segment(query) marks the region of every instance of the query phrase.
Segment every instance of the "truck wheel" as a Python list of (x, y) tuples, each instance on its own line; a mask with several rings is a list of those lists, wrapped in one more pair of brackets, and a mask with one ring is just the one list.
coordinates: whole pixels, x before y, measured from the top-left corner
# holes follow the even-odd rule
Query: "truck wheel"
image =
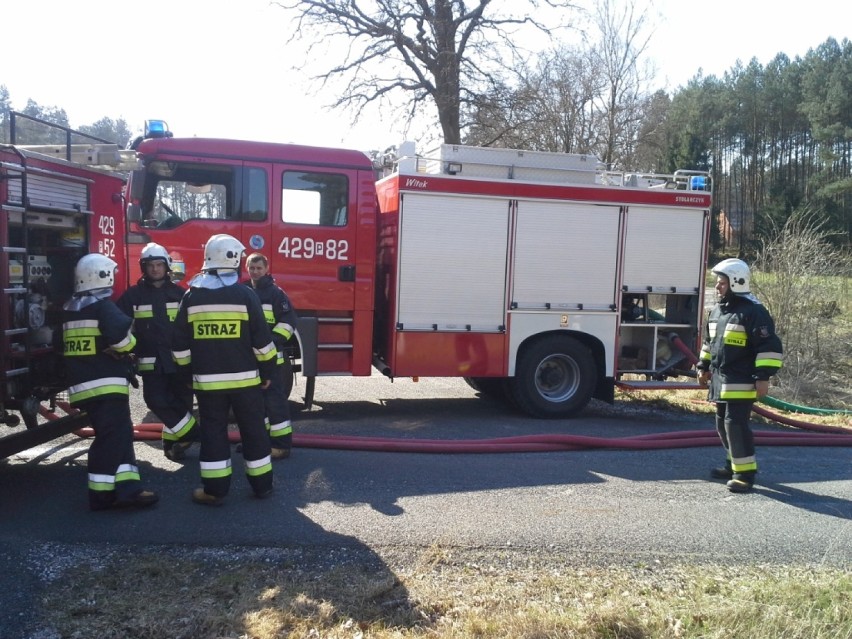
[(530, 344), (519, 354), (514, 378), (510, 378), (508, 386), (514, 401), (521, 410), (535, 417), (544, 418), (564, 418), (572, 416), (584, 408), (590, 400), (596, 386), (597, 368), (590, 350), (576, 339), (565, 336), (550, 336)]
[(38, 427), (38, 414), (40, 407), (40, 402), (34, 397), (28, 397), (23, 400), (20, 410), (20, 413), (24, 420), (25, 425), (27, 429), (32, 429)]

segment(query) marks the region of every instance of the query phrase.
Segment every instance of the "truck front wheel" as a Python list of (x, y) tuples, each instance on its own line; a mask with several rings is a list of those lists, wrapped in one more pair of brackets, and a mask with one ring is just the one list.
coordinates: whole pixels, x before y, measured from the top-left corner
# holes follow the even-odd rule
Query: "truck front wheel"
[(541, 418), (564, 418), (573, 416), (585, 407), (591, 399), (596, 385), (597, 369), (590, 349), (573, 337), (553, 335), (532, 343), (519, 353), (514, 378), (510, 378), (508, 386), (514, 401), (521, 410), (533, 416)]

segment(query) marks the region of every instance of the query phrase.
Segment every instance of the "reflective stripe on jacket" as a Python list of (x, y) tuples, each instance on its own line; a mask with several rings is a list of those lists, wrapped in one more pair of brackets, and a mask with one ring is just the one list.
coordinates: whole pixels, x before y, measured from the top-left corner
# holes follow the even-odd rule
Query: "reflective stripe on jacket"
[[(64, 350), (69, 386), (69, 398), (72, 405), (106, 396), (129, 395), (128, 376), (131, 370), (130, 363), (118, 356), (128, 353), (134, 348), (136, 341), (130, 330), (132, 320), (127, 316), (109, 299), (103, 299), (85, 306), (79, 310), (64, 310), (63, 315), (63, 334)], [(116, 355), (105, 352), (109, 347)]]
[(703, 344), (697, 369), (712, 371), (709, 399), (713, 401), (755, 401), (757, 397), (755, 381), (768, 379), (782, 367), (782, 344), (775, 331), (774, 322), (765, 307), (745, 297), (731, 295), (712, 309), (705, 326)]
[(142, 277), (136, 284), (128, 289), (117, 301), (117, 306), (125, 313), (134, 319), (133, 332), (138, 342), (135, 351), (137, 358), (137, 370), (143, 374), (157, 371), (165, 373), (175, 373), (176, 366), (171, 355), (171, 345), (174, 320), (185, 290), (168, 279), (159, 287), (154, 286)]
[(175, 322), (172, 347), (174, 359), (181, 368), (191, 370), (193, 389), (200, 391), (231, 391), (259, 385), (262, 380), (269, 379), (276, 360), (276, 350), (258, 298), (244, 286), (235, 284), (214, 289), (192, 287), (183, 297)]

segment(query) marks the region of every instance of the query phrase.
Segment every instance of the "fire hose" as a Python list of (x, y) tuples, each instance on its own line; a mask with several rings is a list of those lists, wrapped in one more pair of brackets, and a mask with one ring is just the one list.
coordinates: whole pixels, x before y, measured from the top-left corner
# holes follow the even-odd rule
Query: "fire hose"
[[(662, 433), (616, 438), (610, 438), (565, 434), (545, 434), (473, 440), (422, 439), (341, 435), (327, 435), (293, 434), (293, 447), (365, 451), (446, 454), (574, 451), (600, 449), (641, 450), (670, 449), (720, 445), (716, 430), (699, 430)], [(755, 406), (755, 412), (771, 420), (801, 429), (821, 433), (754, 431), (755, 443), (762, 446), (852, 446), (852, 430), (810, 423), (788, 418)], [(142, 423), (134, 426), (135, 440), (160, 440), (163, 427), (161, 423)], [(73, 432), (80, 437), (93, 437), (93, 428), (84, 428)], [(695, 360), (694, 354), (678, 339), (671, 339), (675, 346), (686, 352)], [(239, 432), (231, 432), (228, 437), (233, 444), (240, 441)], [(58, 403), (59, 407), (68, 412), (75, 411), (66, 403)], [(48, 419), (58, 419), (55, 415), (44, 410), (41, 414)]]
[(766, 396), (759, 401), (772, 407), (792, 412), (807, 414), (828, 415), (852, 415), (852, 411), (836, 409), (832, 409), (818, 408), (798, 405), (787, 402), (768, 396)]
[[(563, 434), (546, 434), (471, 440), (426, 439), (340, 435), (327, 435), (293, 434), (293, 447), (388, 452), (448, 454), (572, 451), (600, 449), (642, 450), (669, 449), (720, 445), (716, 430), (700, 430), (663, 433), (616, 438), (610, 438)], [(804, 430), (818, 433), (754, 431), (755, 443), (762, 446), (852, 446), (852, 430), (812, 423), (786, 417), (756, 406), (754, 412), (772, 421)], [(160, 440), (163, 427), (161, 423), (142, 423), (134, 426), (135, 440)], [(673, 333), (668, 337), (673, 345), (685, 354), (692, 366), (699, 360), (677, 334)], [(93, 428), (83, 428), (73, 432), (80, 437), (94, 437)], [(240, 441), (239, 432), (231, 432), (228, 437), (233, 444)], [(58, 406), (68, 413), (75, 412), (67, 403), (59, 402)], [(41, 414), (48, 419), (58, 419), (54, 414), (44, 410)]]

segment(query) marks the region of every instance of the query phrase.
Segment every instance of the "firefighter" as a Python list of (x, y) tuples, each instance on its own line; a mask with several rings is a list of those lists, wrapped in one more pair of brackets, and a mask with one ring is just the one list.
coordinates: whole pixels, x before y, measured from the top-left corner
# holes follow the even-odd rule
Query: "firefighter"
[(256, 496), (262, 498), (272, 494), (273, 482), (270, 441), (266, 431), (262, 388), (268, 387), (276, 362), (276, 350), (258, 298), (238, 281), (244, 247), (238, 240), (226, 233), (211, 236), (204, 248), (204, 265), (201, 273), (193, 278), (178, 310), (173, 341), (173, 355), (178, 365), (192, 381), (199, 407), (201, 487), (192, 492), (192, 501), (204, 505), (220, 505), (229, 491), (232, 472), (228, 427), (228, 416), (231, 409), (236, 417), (242, 441), (242, 452), (248, 481)]
[(716, 427), (726, 453), (725, 466), (711, 470), (712, 478), (727, 480), (727, 488), (733, 493), (746, 493), (752, 489), (757, 469), (753, 434), (749, 424), (749, 418), (754, 402), (768, 393), (770, 377), (778, 372), (782, 364), (782, 344), (775, 332), (773, 319), (765, 308), (750, 291), (750, 270), (746, 263), (738, 259), (725, 259), (711, 269), (717, 277), (715, 288), (717, 303), (710, 313), (705, 327), (703, 345), (697, 366), (699, 382), (704, 386), (709, 386), (708, 399), (716, 403)]
[(288, 398), (285, 394), (285, 380), (287, 375), (291, 375), (290, 362), (285, 350), (287, 341), (292, 337), (298, 318), (287, 295), (275, 282), (274, 278), (269, 274), (268, 259), (260, 253), (253, 253), (247, 257), (245, 263), (250, 279), (244, 283), (256, 293), (261, 303), (266, 320), (272, 330), (272, 335), (277, 351), (277, 363), (269, 387), (263, 391), (266, 411), (266, 421), (271, 443), (271, 456), (273, 460), (286, 458), (290, 455), (292, 443), (292, 426)]
[(165, 457), (173, 461), (181, 461), (196, 435), (196, 421), (192, 413), (192, 391), (187, 385), (178, 383), (176, 376), (177, 368), (171, 354), (172, 328), (184, 290), (171, 280), (172, 260), (164, 246), (151, 242), (144, 247), (139, 261), (142, 277), (116, 301), (119, 308), (134, 319), (133, 333), (137, 340), (135, 352), (138, 371), (143, 379), (143, 398), (149, 409), (163, 422), (162, 440)]
[(71, 405), (87, 412), (96, 435), (87, 455), (89, 509), (96, 511), (122, 507), (148, 507), (159, 501), (156, 492), (142, 489), (133, 446), (133, 431), (129, 403), (129, 378), (133, 371), (128, 356), (136, 342), (131, 330), (132, 320), (109, 299), (112, 294), (117, 263), (102, 254), (90, 254), (81, 258), (76, 265), (74, 275), (74, 295), (64, 306), (63, 325), (64, 352), (69, 385), (68, 392)]

